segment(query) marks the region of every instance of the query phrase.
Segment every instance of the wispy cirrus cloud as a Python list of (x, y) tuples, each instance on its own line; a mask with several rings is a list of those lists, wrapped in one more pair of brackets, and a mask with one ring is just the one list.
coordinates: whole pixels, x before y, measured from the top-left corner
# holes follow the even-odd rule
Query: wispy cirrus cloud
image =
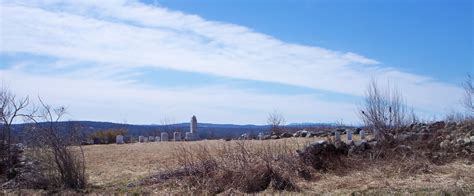
[[(205, 20), (197, 16), (143, 4), (136, 1), (111, 1), (4, 1), (1, 5), (1, 43), (0, 52), (8, 54), (25, 53), (52, 57), (60, 62), (75, 62), (59, 64), (63, 67), (75, 67), (68, 72), (62, 74), (72, 77), (75, 81), (85, 77), (92, 77), (99, 83), (119, 83), (129, 88), (140, 86), (142, 81), (134, 74), (137, 68), (155, 68), (207, 74), (215, 76), (284, 84), (298, 86), (352, 96), (361, 96), (369, 80), (373, 77), (388, 79), (402, 89), (409, 103), (423, 110), (436, 113), (442, 112), (456, 103), (462, 89), (427, 77), (409, 73), (383, 66), (380, 62), (352, 52), (335, 51), (318, 47), (288, 43), (244, 27), (232, 24)], [(264, 95), (244, 93), (246, 89), (233, 89), (208, 87), (202, 95), (226, 93), (247, 97), (271, 98)], [(282, 102), (271, 102), (276, 106), (286, 104), (291, 100), (298, 103), (285, 110), (296, 115), (297, 108), (304, 110), (296, 95), (287, 95), (293, 98), (287, 101), (284, 95), (276, 99)], [(335, 105), (315, 98), (305, 98), (308, 105)], [(355, 120), (354, 111), (340, 110), (336, 110), (348, 119)], [(1, 73), (9, 76), (21, 74), (21, 69), (14, 72), (7, 70)], [(57, 69), (58, 63), (47, 63), (47, 69)], [(242, 100), (233, 100), (251, 104), (252, 108), (260, 104)], [(239, 110), (225, 101), (220, 108), (225, 108), (226, 104), (234, 110)], [(151, 91), (139, 91), (142, 96), (152, 95)], [(195, 89), (181, 89), (182, 91), (200, 93)], [(202, 100), (201, 104), (212, 108), (212, 104)], [(266, 108), (261, 110), (271, 110), (271, 105), (265, 104)], [(61, 77), (62, 80), (71, 82), (70, 78)], [(100, 88), (110, 89), (114, 86), (101, 86)], [(318, 111), (322, 114), (329, 114), (329, 111)], [(150, 87), (165, 92), (167, 90)], [(183, 102), (176, 105), (187, 105)], [(36, 78), (40, 82), (41, 75)], [(165, 100), (173, 103), (173, 99)], [(60, 91), (65, 94), (70, 92)]]

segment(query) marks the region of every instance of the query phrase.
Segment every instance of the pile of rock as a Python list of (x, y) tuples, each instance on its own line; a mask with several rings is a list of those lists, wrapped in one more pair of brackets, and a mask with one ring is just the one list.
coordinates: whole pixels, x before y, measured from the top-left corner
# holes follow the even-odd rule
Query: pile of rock
[(17, 160), (15, 164), (7, 173), (8, 182), (7, 181), (0, 185), (0, 190), (13, 189), (21, 188), (34, 189), (44, 189), (48, 187), (49, 183), (48, 179), (42, 171), (41, 172), (41, 167), (38, 161), (33, 161), (28, 159), (24, 154), (24, 149), (25, 147), (21, 144), (12, 145), (12, 149), (18, 153)]
[(462, 123), (451, 122), (447, 123), (443, 121), (439, 121), (431, 124), (417, 123), (409, 126), (400, 128), (395, 131), (394, 136), (395, 140), (400, 142), (409, 141), (426, 141), (438, 144), (441, 149), (452, 151), (459, 149), (463, 150), (467, 154), (472, 154), (474, 151), (472, 148), (474, 144), (474, 122), (469, 122), (469, 121)]
[[(340, 130), (333, 130), (334, 138), (329, 141), (320, 141), (312, 143), (303, 149), (297, 151), (300, 157), (305, 163), (310, 164), (316, 169), (325, 169), (327, 168), (342, 155), (361, 154), (365, 153), (370, 154), (374, 149), (385, 150), (391, 153), (413, 154), (414, 152), (425, 156), (434, 162), (443, 162), (451, 160), (458, 157), (467, 157), (469, 160), (474, 161), (474, 121), (468, 121), (459, 123), (439, 121), (431, 124), (418, 123), (392, 130), (389, 134), (391, 140), (388, 142), (377, 141), (373, 139), (369, 140), (365, 140), (365, 130), (345, 130), (348, 140), (347, 142), (342, 142), (340, 138), (344, 131)], [(352, 131), (361, 135), (361, 140), (357, 141), (349, 140)]]

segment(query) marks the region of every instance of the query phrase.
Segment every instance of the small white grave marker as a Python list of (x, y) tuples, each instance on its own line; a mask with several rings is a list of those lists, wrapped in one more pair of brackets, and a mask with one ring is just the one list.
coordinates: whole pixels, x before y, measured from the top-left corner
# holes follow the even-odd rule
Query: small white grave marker
[(169, 141), (169, 138), (168, 133), (164, 132), (162, 132), (161, 135), (161, 141)]
[(173, 133), (174, 141), (181, 141), (181, 132), (175, 132)]
[(117, 135), (116, 138), (116, 144), (123, 144), (124, 142), (124, 137), (121, 135)]

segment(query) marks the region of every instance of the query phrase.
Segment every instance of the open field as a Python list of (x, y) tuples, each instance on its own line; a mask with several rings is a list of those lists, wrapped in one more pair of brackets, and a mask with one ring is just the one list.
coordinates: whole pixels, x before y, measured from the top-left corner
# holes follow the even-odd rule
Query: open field
[[(306, 193), (322, 193), (329, 192), (336, 193), (369, 192), (433, 192), (446, 191), (454, 194), (459, 191), (468, 192), (474, 192), (474, 165), (467, 160), (459, 160), (443, 165), (429, 165), (426, 172), (400, 172), (401, 168), (397, 167), (397, 163), (389, 162), (385, 163), (357, 162), (350, 162), (355, 169), (351, 169), (334, 172), (317, 172), (314, 179), (309, 181), (297, 181), (298, 186)], [(119, 145), (93, 145), (85, 147), (85, 151), (89, 180), (96, 191), (139, 192), (153, 192), (157, 193), (170, 192), (183, 193), (187, 190), (169, 187), (151, 186), (126, 187), (138, 180), (159, 172), (175, 168), (178, 164), (180, 148), (198, 148), (204, 146), (216, 150), (210, 153), (215, 153), (225, 145), (234, 147), (239, 141), (208, 140), (210, 141), (185, 142), (139, 143)], [(255, 140), (245, 141), (246, 145), (257, 148), (264, 146), (282, 146), (293, 151), (301, 148), (308, 143), (324, 139), (322, 138), (287, 138), (287, 139), (259, 141)], [(271, 189), (264, 192), (272, 192)]]
[[(231, 141), (227, 142), (222, 140), (203, 140), (205, 141), (185, 142), (160, 142), (138, 143), (118, 145), (114, 144), (108, 145), (96, 145), (84, 146), (85, 153), (90, 182), (95, 185), (107, 186), (143, 177), (151, 173), (173, 168), (176, 166), (179, 148), (183, 147), (196, 148), (203, 145), (212, 149), (216, 149), (227, 143), (234, 146), (237, 141)], [(278, 140), (266, 140), (262, 141), (256, 140), (245, 141), (250, 145), (258, 146), (263, 144), (274, 143), (290, 146), (295, 150), (304, 146), (306, 144), (323, 138), (290, 138)]]

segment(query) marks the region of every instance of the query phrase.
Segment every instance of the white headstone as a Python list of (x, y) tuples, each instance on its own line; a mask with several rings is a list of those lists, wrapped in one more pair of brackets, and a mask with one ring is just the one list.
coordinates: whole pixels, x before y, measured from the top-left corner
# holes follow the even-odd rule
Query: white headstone
[(174, 141), (181, 141), (181, 132), (175, 132), (173, 133)]
[(121, 135), (117, 135), (116, 138), (116, 144), (123, 144), (124, 142), (124, 137)]
[(139, 142), (142, 143), (144, 142), (145, 137), (143, 136), (139, 136)]
[(153, 136), (149, 136), (148, 139), (149, 142), (153, 142), (155, 137)]
[(156, 142), (160, 142), (161, 140), (160, 136), (156, 136), (155, 139)]
[(348, 141), (352, 141), (352, 130), (349, 129), (346, 131), (347, 135), (347, 139)]
[(365, 140), (366, 139), (366, 135), (365, 130), (361, 130), (359, 133), (361, 140)]
[(169, 141), (169, 138), (168, 133), (164, 132), (162, 132), (161, 135), (161, 141)]
[(260, 132), (258, 135), (258, 139), (260, 140), (263, 140), (264, 138), (264, 133)]
[(185, 135), (185, 140), (188, 141), (193, 141), (194, 137), (193, 138), (193, 133), (189, 132), (186, 132)]
[(338, 131), (335, 131), (335, 142), (341, 142), (341, 138), (340, 134), (342, 134)]

